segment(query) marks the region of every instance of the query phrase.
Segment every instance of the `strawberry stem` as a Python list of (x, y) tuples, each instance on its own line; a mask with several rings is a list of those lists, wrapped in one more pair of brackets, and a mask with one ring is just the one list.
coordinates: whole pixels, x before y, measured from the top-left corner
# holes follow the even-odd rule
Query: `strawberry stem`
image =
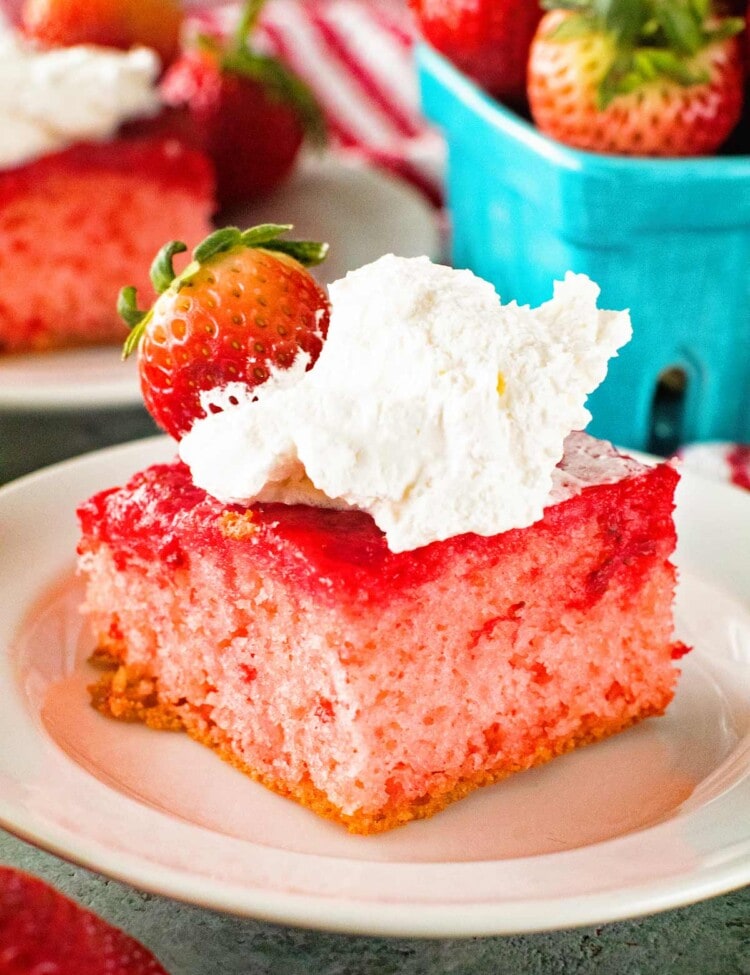
[(255, 28), (262, 8), (265, 4), (265, 0), (249, 0), (244, 5), (234, 35), (234, 49), (245, 49), (249, 37)]

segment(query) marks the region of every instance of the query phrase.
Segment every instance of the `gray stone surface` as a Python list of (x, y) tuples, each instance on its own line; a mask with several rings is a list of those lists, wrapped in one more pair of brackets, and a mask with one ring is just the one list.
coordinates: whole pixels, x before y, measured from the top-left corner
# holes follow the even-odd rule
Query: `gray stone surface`
[(42, 413), (31, 411), (0, 411), (0, 484), (42, 467), (98, 448), (149, 436), (159, 432), (144, 408), (134, 407), (125, 409), (91, 410), (69, 410), (52, 413)]
[[(0, 831), (0, 862), (14, 865), (40, 876), (148, 945), (173, 975), (595, 975), (750, 975), (750, 887), (688, 907), (638, 920), (566, 932), (501, 938), (426, 941), (345, 936), (296, 930), (228, 916), (146, 894), (67, 863)], [(0, 413), (0, 484), (37, 467), (102, 446), (150, 435), (155, 430), (144, 410), (88, 411), (52, 415)]]

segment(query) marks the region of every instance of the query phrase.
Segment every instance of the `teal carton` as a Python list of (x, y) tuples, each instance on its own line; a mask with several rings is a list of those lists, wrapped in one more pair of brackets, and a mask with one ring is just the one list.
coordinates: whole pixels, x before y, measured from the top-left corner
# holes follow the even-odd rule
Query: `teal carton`
[(568, 148), (543, 136), (528, 122), (495, 101), (432, 49), (420, 44), (417, 54), (424, 113), (444, 131), (448, 146), (446, 192), (452, 223), (453, 262), (491, 281), (504, 299), (539, 305), (551, 296), (552, 282), (569, 270), (587, 274), (602, 287), (602, 307), (631, 309), (634, 338), (610, 364), (608, 378), (588, 401), (593, 417), (589, 432), (634, 448), (655, 449), (655, 445), (713, 439), (750, 440), (750, 156), (741, 155), (694, 159), (639, 159), (587, 153)]

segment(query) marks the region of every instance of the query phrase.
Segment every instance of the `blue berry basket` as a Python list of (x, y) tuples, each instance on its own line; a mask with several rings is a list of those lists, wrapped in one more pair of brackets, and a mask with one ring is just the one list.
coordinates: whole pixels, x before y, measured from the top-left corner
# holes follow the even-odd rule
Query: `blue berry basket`
[(634, 338), (611, 363), (607, 379), (589, 400), (592, 433), (633, 448), (657, 450), (692, 441), (722, 439), (750, 441), (750, 155), (726, 155), (708, 158), (655, 160), (608, 156), (573, 150), (546, 138), (523, 118), (499, 104), (432, 49), (422, 43), (417, 52), (423, 109), (427, 117), (444, 131), (448, 146), (446, 189), (453, 230), (453, 262), (491, 281), (503, 298), (536, 305), (551, 297), (551, 284), (568, 270), (586, 273), (602, 287), (602, 307), (631, 309)]

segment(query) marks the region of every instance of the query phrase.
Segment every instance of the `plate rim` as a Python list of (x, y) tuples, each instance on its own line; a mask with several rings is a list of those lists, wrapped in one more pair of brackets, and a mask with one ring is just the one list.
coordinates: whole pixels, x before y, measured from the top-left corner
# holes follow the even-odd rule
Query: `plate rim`
[[(32, 814), (0, 795), (0, 824), (10, 833), (67, 860), (145, 890), (196, 905), (269, 922), (341, 933), (423, 938), (466, 937), (542, 932), (635, 918), (686, 905), (739, 888), (750, 881), (750, 844), (732, 861), (705, 865), (689, 885), (682, 874), (650, 884), (562, 897), (534, 898), (513, 902), (499, 901), (423, 902), (406, 907), (400, 900), (349, 899), (277, 889), (240, 886), (233, 880), (216, 881), (125, 852), (101, 847), (97, 840), (66, 834), (57, 822), (35, 820)], [(0, 513), (9, 497), (29, 490), (47, 490), (61, 477), (106, 479), (110, 460), (115, 457), (134, 470), (174, 453), (174, 442), (162, 434), (84, 454), (35, 471), (0, 488)], [(734, 486), (719, 483), (691, 471), (685, 471), (684, 481), (701, 483), (711, 492), (742, 498), (750, 513), (750, 498)], [(31, 606), (30, 601), (20, 608), (12, 627), (16, 630)], [(619, 842), (621, 836), (585, 848)], [(39, 580), (38, 595), (49, 580)], [(116, 800), (121, 794), (106, 786)]]
[(537, 899), (511, 905), (479, 901), (456, 904), (421, 904), (416, 917), (400, 903), (325, 897), (244, 887), (238, 897), (237, 887), (201, 878), (202, 886), (210, 889), (201, 895), (187, 891), (180, 872), (162, 866), (159, 880), (138, 864), (119, 866), (105, 856), (71, 852), (70, 847), (36, 831), (26, 831), (9, 823), (0, 803), (0, 827), (11, 835), (69, 863), (100, 874), (150, 894), (165, 897), (193, 906), (253, 920), (316, 931), (361, 936), (431, 939), (457, 939), (549, 933), (642, 918), (691, 905), (739, 889), (750, 882), (750, 865), (738, 865), (733, 872), (714, 868), (698, 887), (687, 889), (677, 881), (632, 888), (627, 893), (641, 897), (636, 905), (619, 891), (573, 897)]

